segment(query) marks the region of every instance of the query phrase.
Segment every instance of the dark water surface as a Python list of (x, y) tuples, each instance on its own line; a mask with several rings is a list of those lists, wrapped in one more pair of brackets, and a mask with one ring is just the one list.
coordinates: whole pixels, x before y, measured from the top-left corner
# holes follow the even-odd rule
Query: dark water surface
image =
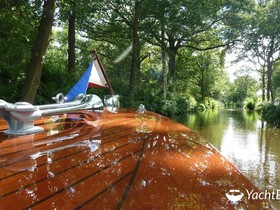
[[(176, 117), (175, 120), (185, 125), (198, 133), (213, 145), (227, 158), (232, 162), (257, 186), (263, 191), (268, 190), (270, 191), (275, 190), (280, 190), (280, 129), (267, 128), (266, 124), (261, 121), (259, 115), (256, 113), (248, 112), (241, 109), (224, 109), (222, 110), (216, 110)], [(280, 200), (278, 201), (273, 200), (274, 205), (280, 210)]]

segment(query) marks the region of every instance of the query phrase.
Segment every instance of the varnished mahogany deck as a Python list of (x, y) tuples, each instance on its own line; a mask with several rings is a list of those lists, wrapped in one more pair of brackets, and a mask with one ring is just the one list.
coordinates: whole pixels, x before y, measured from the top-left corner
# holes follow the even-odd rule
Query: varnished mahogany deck
[(136, 132), (142, 124), (135, 111), (122, 109), (116, 113), (111, 113), (105, 110), (103, 114), (86, 111), (65, 115), (42, 118), (36, 123), (45, 128), (46, 132), (37, 134), (21, 136), (7, 136), (3, 132), (6, 128), (4, 121), (0, 123), (1, 132), (0, 155), (0, 203), (1, 209), (99, 209), (240, 209), (262, 209), (269, 206), (268, 202), (264, 201), (243, 199), (237, 203), (230, 202), (225, 195), (230, 189), (238, 189), (245, 194), (245, 189), (259, 191), (244, 175), (214, 148), (199, 136), (182, 125), (154, 113), (147, 112), (145, 122), (151, 133)]

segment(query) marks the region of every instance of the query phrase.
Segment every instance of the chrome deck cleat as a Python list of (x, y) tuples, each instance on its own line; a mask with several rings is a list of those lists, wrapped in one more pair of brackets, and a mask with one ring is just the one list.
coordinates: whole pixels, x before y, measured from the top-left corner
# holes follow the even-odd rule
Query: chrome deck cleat
[(0, 100), (0, 116), (7, 122), (8, 126), (8, 130), (4, 131), (7, 135), (23, 135), (41, 132), (45, 130), (41, 127), (34, 125), (34, 121), (40, 118), (40, 117), (52, 114), (60, 114), (67, 113), (73, 111), (89, 109), (99, 110), (103, 110), (104, 105), (101, 99), (96, 95), (87, 95), (81, 94), (76, 97), (74, 101), (70, 102), (57, 104), (37, 105), (33, 105), (29, 103), (25, 102), (17, 102), (13, 104), (7, 102), (3, 100)]

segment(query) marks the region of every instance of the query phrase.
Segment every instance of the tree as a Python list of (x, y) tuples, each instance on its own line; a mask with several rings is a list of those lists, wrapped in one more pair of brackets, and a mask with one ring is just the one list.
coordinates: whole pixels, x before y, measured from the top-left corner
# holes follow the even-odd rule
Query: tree
[(273, 85), (273, 89), (275, 94), (275, 98), (279, 100), (280, 96), (280, 62), (277, 62), (274, 66), (272, 81)]
[(38, 9), (36, 5), (31, 6), (28, 2), (24, 1), (17, 1), (7, 0), (5, 1), (1, 1), (0, 6), (0, 55), (0, 93), (1, 99), (9, 101), (18, 101), (20, 98), (20, 93), (22, 88), (22, 84), (24, 79), (25, 70), (27, 67), (31, 52), (32, 44), (34, 41), (35, 26), (38, 22), (38, 18), (35, 11)]
[(39, 86), (42, 70), (42, 65), (43, 61), (49, 42), (54, 19), (55, 0), (45, 0), (43, 6), (41, 18), (36, 39), (32, 50), (30, 63), (27, 71), (27, 75), (25, 84), (23, 88), (22, 96), (22, 100), (33, 103)]
[(76, 22), (76, 3), (75, 1), (71, 1), (70, 3), (70, 7), (68, 21), (68, 71), (71, 72), (75, 70), (75, 63), (76, 57), (75, 53), (76, 41), (75, 35), (76, 35), (75, 31), (76, 27), (75, 28)]
[(238, 35), (230, 26), (236, 22), (229, 21), (229, 16), (234, 16), (238, 17), (240, 13), (248, 9), (248, 5), (251, 5), (250, 1), (241, 1), (235, 2), (224, 0), (226, 1), (210, 1), (206, 3), (205, 1), (186, 1), (180, 0), (175, 2), (167, 0), (150, 2), (150, 8), (148, 17), (144, 22), (146, 26), (145, 29), (145, 35), (146, 41), (161, 48), (162, 52), (163, 91), (165, 98), (167, 91), (167, 76), (165, 66), (168, 61), (168, 66), (170, 81), (175, 79), (177, 69), (176, 58), (179, 54), (180, 48), (185, 48), (197, 51), (205, 51), (223, 47), (227, 47), (234, 43), (238, 39)]
[[(224, 72), (222, 71), (223, 63), (223, 59), (224, 53), (217, 50), (213, 50), (209, 51), (194, 53), (194, 56), (189, 60), (188, 69), (184, 72), (188, 75), (190, 83), (195, 86), (199, 93), (196, 99), (204, 103), (205, 99), (210, 97), (213, 98), (216, 96), (220, 99), (220, 96), (217, 95), (217, 90), (216, 86), (220, 86), (223, 82), (218, 79), (223, 78)], [(223, 91), (221, 86), (219, 91), (219, 92)]]
[[(229, 0), (199, 1), (180, 0), (176, 1), (165, 0), (159, 1), (137, 0), (98, 0), (94, 1), (84, 0), (79, 1), (79, 4), (72, 0), (57, 1), (59, 10), (56, 24), (64, 28), (63, 32), (52, 37), (52, 45), (47, 52), (43, 70), (29, 71), (27, 75), (21, 70), (17, 73), (14, 67), (11, 81), (16, 78), (18, 87), (25, 76), (29, 81), (28, 87), (25, 87), (24, 91), (28, 97), (34, 96), (41, 73), (44, 84), (41, 82), (38, 96), (35, 100), (42, 102), (51, 95), (50, 91), (67, 89), (69, 87), (63, 83), (62, 87), (52, 84), (51, 79), (57, 74), (57, 82), (66, 77), (73, 80), (81, 74), (78, 69), (84, 70), (90, 58), (90, 52), (94, 47), (98, 51), (106, 68), (108, 75), (118, 90), (124, 97), (130, 95), (130, 102), (136, 105), (143, 101), (157, 99), (152, 107), (160, 107), (181, 96), (182, 101), (192, 96), (197, 100), (202, 100), (208, 97), (221, 99), (225, 78), (222, 63), (223, 52), (215, 52), (214, 48), (223, 47), (237, 40), (241, 40), (246, 31), (245, 24), (238, 28), (237, 25), (246, 21), (248, 6), (252, 0), (236, 1)], [(6, 40), (20, 44), (25, 36), (30, 40), (24, 44), (24, 50), (18, 49), (25, 54), (17, 54), (22, 65), (20, 69), (27, 69), (25, 60), (28, 60), (36, 54), (40, 57), (46, 52), (38, 51), (41, 46), (35, 46), (35, 39), (38, 44), (39, 34), (33, 38), (32, 34), (36, 30), (35, 26), (39, 26), (43, 11), (42, 0), (18, 2), (6, 0), (2, 4), (8, 3), (12, 9), (8, 10), (14, 14), (8, 17), (15, 17), (15, 11), (21, 15), (26, 13), (29, 20), (36, 15), (37, 19), (31, 22), (32, 26), (28, 27), (28, 34), (23, 25), (18, 24), (19, 36), (8, 34), (4, 42), (5, 30), (0, 29), (0, 45), (7, 49), (9, 45), (4, 44)], [(11, 73), (7, 68), (0, 68), (0, 74), (4, 76)], [(16, 16), (17, 20), (12, 19), (11, 24), (2, 24), (8, 29), (12, 24), (18, 21), (20, 16)], [(79, 68), (68, 77), (70, 69), (74, 69), (74, 60)], [(112, 62), (122, 51), (127, 51), (122, 58)], [(20, 4), (19, 10), (14, 10), (14, 4)], [(68, 72), (67, 69), (67, 43), (68, 47)], [(6, 62), (0, 57), (0, 65)], [(15, 53), (8, 51), (9, 58)], [(42, 60), (37, 59), (37, 64), (42, 64)], [(31, 45), (35, 50), (31, 56)], [(167, 86), (174, 91), (168, 92)], [(51, 26), (44, 23), (44, 28)], [(140, 82), (145, 80), (149, 78), (149, 82)], [(2, 23), (8, 19), (0, 20)], [(1, 19), (4, 13), (0, 13)], [(44, 48), (44, 42), (40, 42)], [(27, 93), (30, 89), (36, 89)], [(48, 32), (43, 35), (48, 36)], [(75, 55), (75, 51), (80, 53)], [(55, 57), (59, 54), (60, 58)]]
[(134, 95), (135, 89), (139, 83), (140, 79), (140, 50), (141, 50), (139, 34), (139, 22), (141, 7), (141, 1), (139, 0), (135, 0), (134, 11), (132, 25), (132, 56), (130, 76), (130, 100), (134, 101)]
[(241, 107), (246, 98), (254, 98), (256, 97), (256, 93), (259, 87), (257, 82), (254, 78), (249, 75), (240, 75), (242, 76), (238, 76), (230, 86), (230, 89), (228, 95), (228, 101)]
[[(269, 0), (267, 1), (258, 1), (253, 9), (251, 14), (247, 15), (244, 19), (246, 20), (245, 24), (246, 24), (243, 36), (243, 44), (241, 52), (241, 57), (246, 56), (249, 60), (253, 62), (257, 62), (261, 67), (260, 67), (263, 80), (266, 79), (266, 99), (274, 101), (275, 98), (272, 83), (273, 67), (276, 62), (280, 59), (280, 25), (279, 21), (280, 17), (280, 2), (277, 0)], [(263, 87), (265, 84), (263, 81)]]
[[(228, 28), (224, 25), (231, 25), (226, 20), (229, 14), (235, 15), (244, 9), (249, 2), (245, 1), (236, 3), (229, 1), (210, 1), (206, 3), (205, 1), (177, 1), (176, 3), (167, 1), (165, 1), (170, 3), (167, 7), (165, 4), (165, 10), (159, 10), (165, 12), (165, 15), (159, 17), (164, 18), (165, 28), (165, 34), (164, 38), (168, 48), (169, 63), (168, 65), (171, 76), (174, 77), (176, 69), (175, 62), (175, 58), (178, 51), (181, 47), (184, 47), (200, 51), (210, 50), (215, 48), (224, 47), (236, 41), (232, 33), (227, 33)], [(159, 27), (154, 27), (153, 36), (158, 38), (155, 39), (159, 41), (160, 34), (157, 32)]]
[(58, 18), (58, 22), (57, 20), (56, 25), (60, 26), (60, 28), (67, 29), (67, 47), (68, 45), (67, 51), (68, 55), (67, 66), (68, 72), (73, 75), (75, 73), (76, 67), (76, 20), (78, 15), (79, 17), (81, 12), (82, 14), (82, 8), (84, 1), (81, 0), (77, 6), (77, 3), (73, 0), (65, 0), (61, 1), (58, 1), (58, 5), (57, 6), (59, 9)]
[(126, 0), (112, 1), (108, 0), (106, 1), (97, 1), (90, 4), (87, 8), (90, 8), (89, 13), (85, 12), (86, 16), (81, 19), (79, 24), (81, 29), (85, 32), (85, 36), (96, 41), (101, 41), (105, 42), (109, 44), (116, 50), (121, 51), (126, 47), (130, 45), (132, 46), (132, 52), (128, 58), (132, 58), (131, 59), (129, 82), (129, 91), (130, 99), (133, 100), (136, 87), (138, 87), (140, 82), (140, 72), (141, 50), (142, 42), (141, 38), (139, 34), (139, 29), (142, 23), (141, 20), (145, 19), (143, 15), (145, 10), (144, 11), (143, 6), (148, 0)]

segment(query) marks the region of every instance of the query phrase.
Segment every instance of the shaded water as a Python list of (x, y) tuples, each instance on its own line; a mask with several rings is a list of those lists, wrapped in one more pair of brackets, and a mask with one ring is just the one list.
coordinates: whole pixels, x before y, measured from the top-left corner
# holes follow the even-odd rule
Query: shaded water
[[(239, 109), (224, 109), (222, 110), (206, 111), (206, 112), (182, 116), (178, 116), (175, 120), (187, 126), (198, 133), (213, 145), (227, 158), (232, 162), (257, 186), (263, 191), (268, 190), (280, 190), (280, 129), (265, 128), (266, 126), (260, 119), (258, 114)], [(280, 210), (280, 200), (278, 201), (273, 201), (274, 205)]]

